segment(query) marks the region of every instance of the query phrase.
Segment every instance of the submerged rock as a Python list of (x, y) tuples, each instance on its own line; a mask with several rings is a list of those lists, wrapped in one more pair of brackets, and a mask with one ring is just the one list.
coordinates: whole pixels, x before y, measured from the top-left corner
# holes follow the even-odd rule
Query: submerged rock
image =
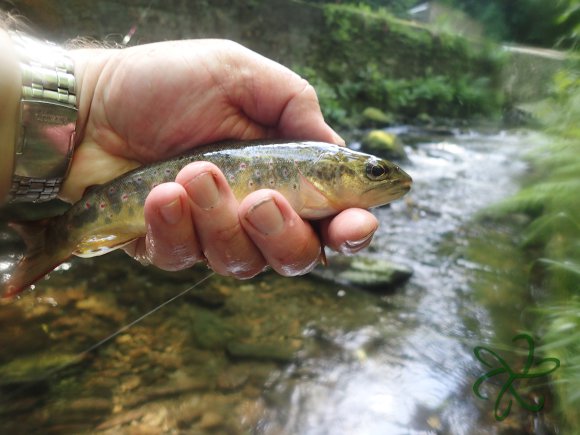
[(208, 350), (219, 350), (224, 349), (227, 344), (232, 340), (246, 334), (244, 329), (230, 323), (217, 314), (208, 310), (200, 309), (194, 311), (191, 315), (191, 330), (196, 342), (201, 349)]
[(62, 369), (81, 363), (84, 359), (84, 354), (59, 354), (47, 352), (45, 353), (32, 355), (15, 359), (8, 363), (0, 366), (0, 386), (5, 385), (33, 382), (44, 380), (49, 376)]
[(361, 149), (366, 152), (384, 158), (394, 160), (405, 160), (407, 156), (402, 143), (400, 139), (395, 135), (382, 130), (372, 130), (364, 136), (361, 142)]
[(293, 361), (295, 350), (288, 343), (258, 343), (232, 342), (227, 345), (227, 351), (230, 356), (236, 359), (247, 359), (267, 361), (288, 362)]
[(322, 279), (344, 285), (352, 286), (375, 291), (390, 291), (407, 281), (412, 275), (413, 271), (409, 267), (393, 263), (385, 260), (359, 255), (355, 256), (334, 256), (330, 258), (328, 266), (320, 266), (315, 269), (312, 274)]

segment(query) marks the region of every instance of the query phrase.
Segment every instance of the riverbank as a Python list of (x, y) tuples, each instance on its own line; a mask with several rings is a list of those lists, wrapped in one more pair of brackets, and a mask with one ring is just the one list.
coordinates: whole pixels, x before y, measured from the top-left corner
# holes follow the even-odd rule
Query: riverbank
[[(556, 401), (553, 405), (570, 430), (579, 428), (580, 388), (580, 201), (580, 130), (577, 121), (580, 117), (580, 78), (577, 67), (562, 69), (553, 80), (553, 90), (550, 98), (529, 108), (545, 127), (544, 139), (526, 155), (531, 169), (523, 181), (523, 188), (515, 195), (491, 209), (489, 216), (500, 226), (507, 226), (515, 236), (516, 243), (510, 242), (509, 253), (497, 251), (499, 243), (479, 250), (477, 258), (494, 270), (504, 270), (503, 279), (493, 279), (494, 286), (485, 278), (479, 282), (478, 293), (488, 306), (506, 305), (520, 307), (521, 327), (540, 339), (538, 350), (542, 356), (559, 359), (561, 369), (554, 372), (551, 387), (556, 394)], [(497, 308), (490, 311), (496, 313), (495, 321), (502, 323), (514, 317)], [(518, 268), (510, 270), (510, 262), (506, 258), (519, 259)], [(482, 254), (488, 260), (482, 261)]]

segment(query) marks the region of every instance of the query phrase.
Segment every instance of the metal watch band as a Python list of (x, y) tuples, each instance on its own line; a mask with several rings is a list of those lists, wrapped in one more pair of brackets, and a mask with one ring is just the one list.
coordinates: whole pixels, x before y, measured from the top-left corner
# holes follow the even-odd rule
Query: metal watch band
[(9, 32), (19, 57), (22, 79), (22, 91), (20, 112), (21, 128), (17, 135), (15, 149), (14, 170), (9, 202), (40, 202), (55, 198), (68, 171), (74, 150), (74, 135), (77, 116), (74, 65), (66, 51), (56, 45), (38, 40), (19, 32)]

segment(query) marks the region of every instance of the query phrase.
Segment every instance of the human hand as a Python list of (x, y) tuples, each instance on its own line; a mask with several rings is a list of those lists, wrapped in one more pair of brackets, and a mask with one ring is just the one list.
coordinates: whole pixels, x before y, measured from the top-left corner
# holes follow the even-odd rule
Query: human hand
[[(323, 120), (314, 89), (306, 81), (282, 66), (230, 41), (218, 40), (194, 40), (143, 45), (122, 50), (74, 50), (79, 89), (78, 145), (70, 172), (61, 193), (67, 200), (78, 200), (87, 186), (102, 183), (134, 167), (174, 156), (199, 145), (226, 139), (284, 138), (316, 140), (341, 144), (342, 140)], [(210, 163), (198, 162), (185, 167), (178, 175), (175, 183), (166, 183), (153, 189), (144, 204), (148, 235), (126, 247), (127, 252), (139, 259), (171, 271), (185, 268), (204, 258), (216, 272), (241, 278), (254, 276), (268, 265), (285, 276), (308, 272), (319, 259), (321, 243), (344, 252), (353, 252), (367, 246), (378, 222), (369, 212), (357, 209), (346, 210), (334, 218), (322, 221), (319, 226), (320, 241), (311, 223), (302, 220), (279, 192), (264, 190), (255, 192), (238, 203), (220, 170)]]

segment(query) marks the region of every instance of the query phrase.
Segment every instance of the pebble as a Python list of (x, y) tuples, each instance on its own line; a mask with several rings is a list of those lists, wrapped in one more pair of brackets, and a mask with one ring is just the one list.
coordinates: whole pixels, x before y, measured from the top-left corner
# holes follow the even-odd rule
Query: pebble
[(141, 377), (137, 376), (131, 376), (126, 379), (122, 383), (120, 388), (121, 392), (125, 392), (133, 390), (141, 385)]
[(241, 387), (248, 381), (249, 377), (248, 373), (237, 370), (233, 367), (221, 373), (220, 374), (217, 379), (217, 386), (220, 390), (225, 391), (232, 391), (237, 389)]
[(193, 423), (199, 420), (203, 414), (203, 409), (201, 409), (200, 405), (196, 403), (197, 404), (187, 404), (181, 407), (176, 411), (174, 416), (176, 420), (178, 427), (184, 429), (188, 427)]
[(113, 417), (103, 422), (97, 426), (96, 430), (105, 430), (109, 429), (129, 423), (142, 418), (146, 411), (142, 409), (137, 409), (120, 414)]
[(199, 429), (214, 429), (224, 424), (225, 421), (222, 415), (212, 411), (208, 411), (203, 414), (198, 425)]
[(128, 397), (125, 403), (125, 406), (130, 408), (148, 402), (180, 395), (185, 393), (207, 389), (209, 386), (209, 380), (198, 378), (192, 378), (188, 380), (180, 380), (180, 382), (172, 385), (170, 384), (164, 384), (164, 385), (138, 389), (132, 397)]

